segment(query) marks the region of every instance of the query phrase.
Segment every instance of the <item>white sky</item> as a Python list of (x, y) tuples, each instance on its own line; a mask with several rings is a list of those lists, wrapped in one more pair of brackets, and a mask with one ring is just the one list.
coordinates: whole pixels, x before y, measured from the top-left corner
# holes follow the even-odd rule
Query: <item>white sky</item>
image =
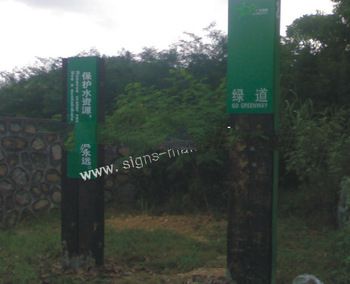
[[(218, 28), (227, 33), (227, 0), (104, 0), (0, 0), (0, 71), (9, 71), (16, 67), (21, 67), (34, 63), (36, 57), (66, 57), (73, 56), (82, 51), (96, 48), (101, 54), (114, 55), (123, 48), (136, 53), (141, 51), (143, 47), (154, 47), (158, 49), (165, 49), (183, 37), (183, 32), (192, 32), (200, 35), (203, 28), (208, 26), (212, 22), (216, 22)], [(285, 27), (302, 15), (314, 13), (319, 10), (329, 14), (333, 7), (331, 0), (281, 0), (281, 33), (285, 35)]]

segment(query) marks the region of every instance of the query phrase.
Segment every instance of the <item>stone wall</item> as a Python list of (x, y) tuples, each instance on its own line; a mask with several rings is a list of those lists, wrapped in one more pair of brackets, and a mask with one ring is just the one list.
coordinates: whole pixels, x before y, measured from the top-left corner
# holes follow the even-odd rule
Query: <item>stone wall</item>
[(35, 215), (38, 211), (49, 210), (58, 207), (61, 199), (60, 178), (60, 165), (62, 153), (61, 132), (63, 128), (61, 123), (49, 120), (42, 120), (23, 118), (16, 118), (0, 117), (0, 227), (8, 227), (12, 226), (25, 214)]
[[(38, 212), (48, 211), (60, 207), (61, 195), (61, 162), (63, 145), (64, 123), (52, 120), (6, 117), (0, 117), (0, 228), (12, 227), (25, 216), (35, 216)], [(123, 174), (104, 176), (105, 202), (117, 200), (119, 205), (131, 206), (134, 201), (137, 189), (130, 181), (128, 174)], [(105, 147), (105, 161), (102, 165), (108, 165), (128, 154), (128, 148), (109, 145)]]
[[(10, 117), (0, 117), (0, 228), (12, 227), (25, 216), (35, 216), (38, 212), (48, 211), (60, 207), (61, 195), (61, 163), (65, 126), (60, 121), (37, 119)], [(135, 184), (128, 171), (124, 171), (112, 175), (100, 177), (104, 179), (105, 201), (108, 202), (114, 200), (116, 205), (129, 208), (135, 205), (138, 191), (142, 190), (139, 184)], [(114, 145), (105, 145), (105, 160), (102, 165), (108, 165), (114, 163), (117, 159), (123, 160), (128, 158), (130, 154), (128, 147), (118, 147)], [(169, 143), (160, 146), (160, 150), (181, 148), (182, 147), (189, 148), (189, 141), (172, 139)]]

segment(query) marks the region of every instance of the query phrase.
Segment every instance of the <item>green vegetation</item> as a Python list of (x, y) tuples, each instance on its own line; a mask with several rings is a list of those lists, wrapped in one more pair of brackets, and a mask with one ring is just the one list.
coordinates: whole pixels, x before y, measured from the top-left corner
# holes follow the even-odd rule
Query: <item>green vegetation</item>
[(335, 283), (343, 284), (348, 283), (350, 276), (348, 263), (349, 259), (348, 252), (344, 250), (349, 244), (347, 235), (350, 231), (335, 231), (330, 228), (318, 228), (309, 224), (312, 221), (304, 222), (300, 218), (290, 217), (288, 218), (280, 218), (278, 225), (278, 248), (277, 271), (277, 283), (290, 283), (298, 275), (306, 273), (311, 273), (315, 275), (325, 283)]
[(205, 265), (209, 261), (217, 256), (217, 252), (212, 244), (208, 245), (185, 237), (169, 231), (163, 230), (155, 230), (151, 232), (147, 232), (139, 229), (132, 229), (134, 230), (118, 231), (112, 230), (106, 233), (111, 235), (108, 240), (108, 244), (112, 244), (111, 249), (108, 250), (107, 256), (112, 256), (120, 263), (127, 263), (132, 266), (145, 267), (152, 270), (165, 273), (172, 270), (179, 271), (188, 271)]
[[(209, 215), (191, 215), (180, 217), (166, 215), (157, 217), (140, 214), (120, 215), (110, 208), (107, 212), (106, 227), (106, 242), (105, 246), (106, 262), (105, 267), (98, 269), (89, 267), (75, 271), (68, 270), (64, 271), (61, 266), (60, 231), (60, 221), (57, 213), (40, 217), (36, 220), (25, 221), (13, 230), (0, 232), (0, 257), (1, 261), (0, 276), (2, 283), (38, 283), (43, 280), (52, 283), (108, 283), (118, 283), (164, 283), (165, 279), (173, 283), (181, 283), (184, 279), (188, 280), (200, 270), (206, 271), (206, 275), (211, 275), (215, 269), (219, 271), (213, 275), (224, 277), (225, 273), (226, 238), (225, 231), (226, 227), (225, 216), (215, 218)], [(347, 249), (349, 245), (349, 229), (336, 231), (328, 226), (319, 227), (312, 218), (304, 220), (298, 217), (289, 216), (284, 205), (288, 202), (289, 196), (283, 196), (278, 224), (278, 260), (277, 283), (290, 283), (296, 275), (307, 272), (311, 272), (319, 277), (326, 283), (346, 283), (350, 276)]]
[[(131, 229), (115, 228), (111, 222), (117, 219), (127, 226), (127, 222), (121, 217), (114, 217), (107, 220), (108, 225), (106, 229), (106, 268), (113, 266), (115, 271), (97, 270), (93, 274), (89, 273), (91, 267), (84, 271), (75, 272), (62, 270), (60, 262), (61, 253), (60, 242), (60, 222), (58, 214), (52, 214), (48, 216), (42, 216), (38, 219), (25, 222), (13, 230), (0, 232), (0, 256), (1, 262), (0, 275), (1, 283), (38, 283), (45, 280), (51, 283), (82, 283), (83, 279), (98, 283), (104, 279), (133, 278), (128, 276), (138, 277), (143, 273), (158, 275), (158, 280), (163, 276), (174, 277), (179, 273), (185, 273), (199, 267), (224, 267), (225, 243), (223, 221), (208, 222), (208, 226), (199, 228), (195, 231), (201, 238), (176, 232), (170, 229), (152, 229), (152, 223), (150, 229), (135, 228)], [(197, 225), (192, 222), (192, 226)], [(119, 270), (123, 271), (120, 275)], [(203, 216), (203, 220), (207, 217)]]
[[(305, 15), (289, 26), (286, 37), (281, 37), (281, 124), (279, 144), (281, 154), (279, 250), (279, 283), (287, 283), (300, 272), (316, 273), (325, 283), (348, 283), (350, 267), (348, 229), (336, 229), (336, 215), (341, 181), (350, 176), (350, 12), (350, 2), (346, 0), (333, 0), (337, 5), (332, 15)], [(138, 55), (123, 50), (118, 56), (106, 57), (106, 90), (107, 120), (101, 127), (102, 142), (129, 146), (132, 155), (150, 153), (163, 144), (176, 139), (190, 141), (199, 149), (195, 154), (167, 160), (131, 173), (134, 182), (140, 186), (136, 202), (139, 208), (158, 213), (202, 212), (210, 210), (219, 214), (226, 211), (227, 200), (228, 150), (235, 136), (226, 129), (225, 100), (227, 47), (225, 35), (210, 24), (205, 38), (190, 34), (167, 50), (160, 51), (147, 47)], [(151, 232), (140, 229), (122, 230), (108, 228), (108, 257), (130, 269), (144, 269), (164, 273), (187, 272), (223, 255), (225, 240), (218, 233), (219, 241), (211, 239), (206, 242), (163, 230)], [(15, 72), (2, 73), (3, 82), (0, 87), (0, 114), (59, 119), (62, 89), (60, 59), (41, 59), (41, 65)], [(34, 222), (0, 234), (1, 247), (0, 256), (5, 263), (0, 268), (0, 274), (3, 279), (20, 283), (26, 279), (36, 281), (43, 271), (47, 271), (60, 254), (57, 219)], [(154, 284), (161, 280), (148, 275)], [(140, 245), (144, 239), (149, 241), (145, 246)], [(165, 255), (161, 248), (170, 251)]]
[(1, 261), (0, 270), (0, 278), (2, 283), (35, 283), (38, 279), (39, 274), (43, 267), (43, 266), (47, 265), (46, 260), (48, 259), (57, 258), (60, 254), (60, 229), (57, 216), (57, 215), (46, 216), (42, 216), (38, 219), (32, 221), (27, 224), (23, 224), (20, 228), (13, 229), (5, 231), (1, 231), (0, 236), (0, 257)]

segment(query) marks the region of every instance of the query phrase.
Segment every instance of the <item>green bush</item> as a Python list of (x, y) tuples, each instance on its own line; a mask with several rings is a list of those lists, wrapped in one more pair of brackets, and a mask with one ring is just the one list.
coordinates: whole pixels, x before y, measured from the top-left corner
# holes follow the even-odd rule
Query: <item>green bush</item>
[(167, 87), (161, 88), (143, 86), (139, 83), (131, 84), (125, 89), (125, 95), (120, 96), (116, 103), (114, 112), (107, 118), (102, 137), (104, 143), (128, 145), (133, 156), (143, 155), (147, 153), (159, 152), (160, 147), (170, 141), (175, 140), (189, 141), (198, 151), (185, 155), (179, 156), (174, 159), (163, 158), (155, 164), (141, 170), (132, 171), (133, 181), (141, 186), (138, 196), (140, 206), (150, 209), (164, 207), (175, 210), (194, 209), (208, 209), (209, 207), (226, 208), (225, 188), (223, 184), (226, 174), (227, 164), (226, 141), (226, 123), (225, 100), (226, 86), (224, 81), (215, 91), (205, 83), (196, 79), (184, 69), (171, 70), (167, 80)]
[[(304, 189), (305, 199), (318, 205), (315, 210), (323, 209), (330, 210), (330, 214), (335, 214), (339, 191), (342, 178), (349, 175), (350, 156), (348, 155), (350, 147), (349, 111), (343, 108), (328, 108), (321, 112), (314, 110), (312, 101), (301, 102), (297, 99), (292, 102), (286, 101), (283, 108), (283, 115), (281, 123), (281, 151), (287, 174), (293, 174), (297, 177), (299, 188)], [(307, 204), (306, 208), (312, 208), (311, 204)]]

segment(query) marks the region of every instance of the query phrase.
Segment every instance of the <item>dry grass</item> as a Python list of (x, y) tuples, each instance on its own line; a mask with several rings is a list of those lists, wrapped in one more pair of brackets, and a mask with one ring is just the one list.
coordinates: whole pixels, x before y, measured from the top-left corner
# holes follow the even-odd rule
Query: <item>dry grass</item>
[(120, 216), (116, 217), (112, 216), (105, 221), (107, 226), (109, 226), (118, 230), (135, 229), (140, 229), (152, 232), (159, 229), (172, 231), (178, 234), (183, 235), (202, 242), (206, 242), (214, 228), (221, 228), (225, 234), (226, 226), (226, 221), (222, 220), (218, 221), (211, 215), (191, 215), (193, 216), (173, 215), (160, 216), (140, 215), (132, 216)]

